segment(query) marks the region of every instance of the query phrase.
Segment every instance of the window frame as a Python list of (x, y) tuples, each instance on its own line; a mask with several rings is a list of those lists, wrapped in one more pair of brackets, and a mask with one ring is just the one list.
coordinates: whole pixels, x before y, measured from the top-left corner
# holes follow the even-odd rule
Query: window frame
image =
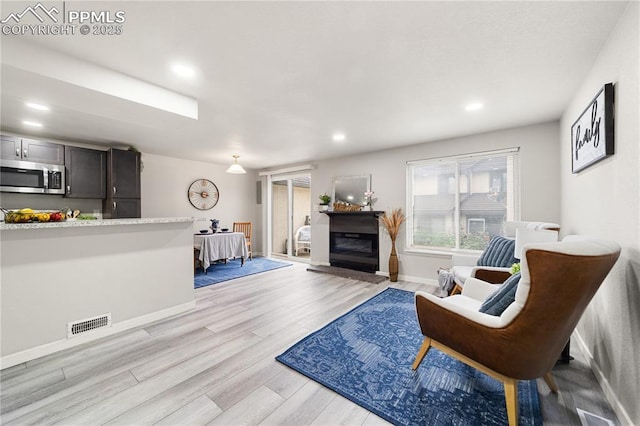
[(498, 156), (511, 156), (513, 160), (513, 181), (506, 186), (513, 186), (512, 213), (507, 209), (505, 221), (516, 221), (520, 220), (521, 181), (520, 176), (520, 147), (512, 147), (512, 148), (438, 157), (407, 161), (406, 166), (406, 228), (405, 251), (409, 252), (442, 255), (457, 253), (479, 253), (483, 250), (466, 249), (457, 247), (452, 248), (431, 246), (427, 247), (414, 244), (414, 211), (413, 207), (414, 193), (413, 169), (417, 166), (433, 164), (440, 164), (455, 163), (455, 184), (457, 189), (454, 194), (455, 212), (454, 223), (456, 246), (459, 242), (460, 222), (460, 184), (459, 163), (464, 160), (488, 158)]

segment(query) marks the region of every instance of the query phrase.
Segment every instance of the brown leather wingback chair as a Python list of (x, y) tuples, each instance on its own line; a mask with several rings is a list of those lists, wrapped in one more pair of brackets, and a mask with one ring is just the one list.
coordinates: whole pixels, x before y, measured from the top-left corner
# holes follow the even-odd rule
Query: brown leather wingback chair
[(553, 392), (558, 390), (549, 374), (588, 304), (620, 255), (620, 246), (614, 242), (582, 236), (568, 236), (561, 242), (533, 244), (524, 246), (521, 268), (521, 277), (514, 300), (499, 317), (477, 311), (482, 302), (496, 287), (474, 278), (469, 278), (461, 294), (443, 298), (421, 292), (416, 292), (416, 309), (421, 331), (425, 338), (413, 365), (414, 371), (432, 346), (503, 382), (509, 425), (516, 425), (518, 416), (517, 386), (518, 380), (529, 380), (543, 377)]

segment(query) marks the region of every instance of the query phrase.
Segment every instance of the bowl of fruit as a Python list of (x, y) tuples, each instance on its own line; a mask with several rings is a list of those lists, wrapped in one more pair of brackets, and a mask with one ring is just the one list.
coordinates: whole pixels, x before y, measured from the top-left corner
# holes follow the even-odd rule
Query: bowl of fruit
[(59, 211), (38, 211), (28, 208), (17, 210), (4, 210), (6, 223), (28, 223), (39, 222), (43, 223), (48, 222), (60, 222), (65, 220), (66, 218), (65, 214)]

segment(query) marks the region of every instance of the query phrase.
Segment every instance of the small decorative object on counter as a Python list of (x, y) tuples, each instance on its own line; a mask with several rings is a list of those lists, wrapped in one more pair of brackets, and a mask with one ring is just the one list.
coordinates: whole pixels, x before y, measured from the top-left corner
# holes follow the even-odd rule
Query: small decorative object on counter
[(79, 214), (76, 217), (77, 220), (97, 220), (97, 217), (93, 215), (89, 214)]
[(210, 227), (213, 233), (216, 233), (218, 229), (219, 225), (219, 220), (215, 219), (211, 219), (211, 227)]

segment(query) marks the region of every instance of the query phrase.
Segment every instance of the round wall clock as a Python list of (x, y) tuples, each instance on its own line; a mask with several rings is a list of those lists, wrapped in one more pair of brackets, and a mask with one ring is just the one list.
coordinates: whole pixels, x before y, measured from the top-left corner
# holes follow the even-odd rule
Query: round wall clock
[(198, 179), (191, 184), (188, 190), (188, 197), (191, 204), (196, 208), (200, 210), (208, 210), (212, 208), (217, 204), (219, 197), (219, 193), (218, 189), (214, 183), (207, 179)]

